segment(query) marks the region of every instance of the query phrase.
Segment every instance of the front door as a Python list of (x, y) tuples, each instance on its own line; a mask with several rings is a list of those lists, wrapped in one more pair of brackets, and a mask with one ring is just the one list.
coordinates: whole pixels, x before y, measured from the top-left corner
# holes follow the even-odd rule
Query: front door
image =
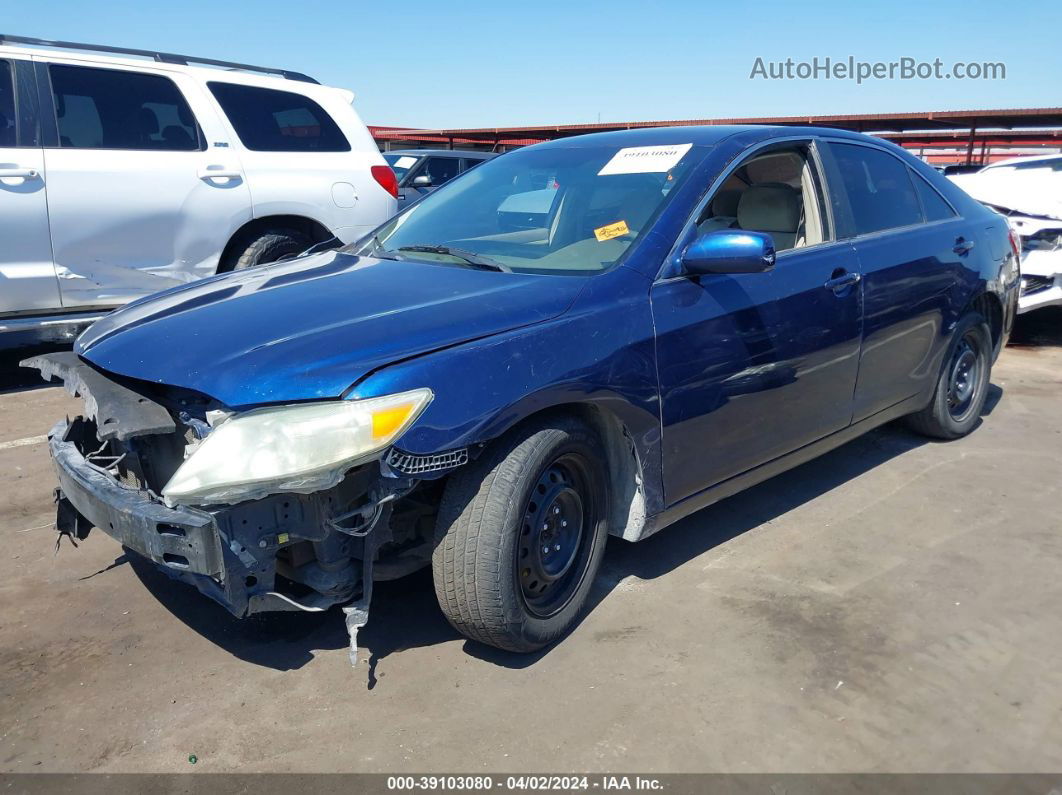
[[(459, 171), (460, 161), (458, 157), (438, 156), (428, 156), (415, 168), (411, 172), (408, 178), (407, 183), (417, 198), (433, 191), (458, 175)], [(428, 184), (423, 186), (415, 185), (418, 177), (426, 177)]]
[(779, 252), (774, 270), (762, 273), (669, 278), (652, 286), (651, 299), (657, 331), (657, 355), (661, 397), (664, 488), (669, 505), (841, 429), (850, 424), (861, 334), (861, 295), (857, 260), (850, 244), (833, 240), (817, 159), (807, 144), (753, 155), (723, 187), (741, 194), (735, 203), (710, 201), (697, 225), (706, 231), (730, 227), (770, 233)]
[(217, 120), (204, 105), (195, 85), (186, 85), (193, 105), (177, 86), (184, 76), (49, 63), (45, 74), (50, 78), (57, 123), (56, 147), (45, 148), (53, 253), (65, 307), (111, 306), (215, 273), (220, 254), (233, 232), (251, 218), (251, 199), (234, 152), (224, 144)]
[[(15, 77), (16, 63), (20, 72), (27, 62), (0, 59), (0, 314), (14, 313), (39, 314), (53, 311), (61, 306), (50, 245), (43, 151), (26, 123), (32, 120), (24, 115), (19, 125), (16, 112), (24, 103), (16, 102)], [(32, 72), (25, 75), (32, 84)]]

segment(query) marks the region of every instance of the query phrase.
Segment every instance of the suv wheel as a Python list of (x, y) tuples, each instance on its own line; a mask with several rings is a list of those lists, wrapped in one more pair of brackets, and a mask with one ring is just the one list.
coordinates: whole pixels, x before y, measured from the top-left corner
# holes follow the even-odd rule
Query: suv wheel
[(590, 429), (574, 419), (559, 418), (507, 435), (448, 482), (440, 508), (432, 564), (436, 594), (441, 608), (452, 625), (465, 636), (508, 651), (529, 652), (542, 648), (567, 632), (581, 615), (604, 550), (607, 534), (608, 481), (602, 462), (607, 459), (600, 442)]
[(984, 405), (990, 378), (992, 359), (992, 342), (990, 329), (981, 314), (971, 311), (961, 319), (956, 327), (950, 351), (944, 362), (932, 400), (926, 408), (908, 417), (908, 423), (914, 430), (931, 437), (943, 439), (956, 439), (969, 433), (977, 423)]
[(228, 259), (230, 265), (223, 270), (239, 270), (291, 258), (307, 250), (313, 245), (313, 241), (303, 233), (292, 229), (273, 228), (254, 232), (239, 242)]

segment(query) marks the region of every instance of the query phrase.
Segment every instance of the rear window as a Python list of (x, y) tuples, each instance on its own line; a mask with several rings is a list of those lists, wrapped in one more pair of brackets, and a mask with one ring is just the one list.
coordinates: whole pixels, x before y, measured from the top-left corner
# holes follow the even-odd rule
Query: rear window
[(842, 176), (852, 212), (857, 236), (883, 230), (922, 223), (923, 219), (919, 202), (906, 165), (886, 152), (866, 146), (831, 143), (832, 149)]
[(244, 146), (252, 151), (298, 152), (339, 152), (350, 151), (350, 145), (332, 118), (313, 100), (301, 94), (257, 87), (217, 82), (209, 82), (209, 88), (224, 111)]
[(956, 214), (935, 189), (919, 176), (915, 175), (913, 180), (919, 195), (926, 218), (930, 222), (947, 219), (955, 216)]

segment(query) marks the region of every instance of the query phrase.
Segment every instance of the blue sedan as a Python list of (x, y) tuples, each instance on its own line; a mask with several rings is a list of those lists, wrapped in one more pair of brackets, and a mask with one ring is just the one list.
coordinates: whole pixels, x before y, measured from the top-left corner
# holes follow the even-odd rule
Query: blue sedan
[(749, 126), (647, 129), (570, 138), (510, 152), (461, 175), (347, 248), (219, 276), (138, 301), (98, 322), (79, 339), (75, 352), (38, 357), (27, 362), (86, 396), (86, 415), (55, 425), (50, 443), (60, 483), (59, 532), (80, 539), (97, 527), (237, 614), (344, 606), (352, 639), (367, 619), (373, 582), (431, 566), (440, 607), (454, 627), (469, 637), (510, 651), (533, 651), (561, 637), (581, 616), (609, 534), (635, 542), (710, 504), (902, 416), (919, 432), (941, 439), (961, 438), (979, 424), (993, 362), (1012, 329), (1019, 280), (1016, 244), (1001, 216), (983, 207), (923, 162), (879, 139), (830, 129)]

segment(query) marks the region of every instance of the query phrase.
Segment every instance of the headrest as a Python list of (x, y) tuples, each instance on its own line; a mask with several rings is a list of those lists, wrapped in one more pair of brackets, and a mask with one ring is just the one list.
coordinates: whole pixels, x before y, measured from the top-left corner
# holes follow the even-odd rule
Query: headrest
[(136, 128), (139, 133), (147, 135), (152, 135), (159, 132), (159, 124), (158, 119), (154, 111), (149, 108), (141, 107), (137, 112), (135, 119)]
[(719, 191), (713, 199), (711, 205), (711, 215), (716, 216), (735, 217), (742, 192), (738, 190), (728, 190), (724, 189)]
[(800, 216), (800, 193), (794, 188), (782, 183), (766, 183), (751, 186), (741, 194), (737, 210), (738, 223), (741, 228), (766, 232), (797, 232)]

